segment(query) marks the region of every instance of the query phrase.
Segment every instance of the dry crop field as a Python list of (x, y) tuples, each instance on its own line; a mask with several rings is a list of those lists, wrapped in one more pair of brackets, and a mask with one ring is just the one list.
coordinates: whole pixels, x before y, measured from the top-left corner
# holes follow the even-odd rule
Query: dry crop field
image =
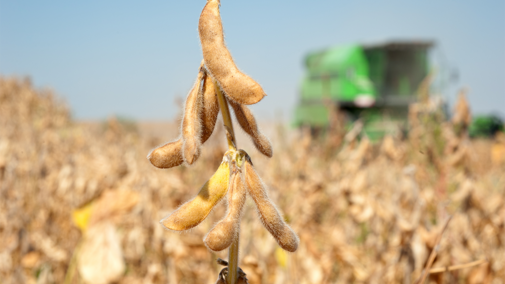
[[(300, 238), (299, 250), (291, 254), (280, 249), (258, 219), (253, 205), (248, 201), (242, 222), (240, 265), (251, 283), (413, 283), (419, 278), (433, 248), (438, 248), (428, 280), (432, 283), (505, 283), (505, 139), (501, 136), (491, 140), (469, 140), (460, 126), (465, 124), (466, 109), (460, 110), (451, 122), (440, 123), (441, 118), (421, 103), (411, 111), (409, 136), (392, 135), (377, 143), (370, 143), (357, 128), (349, 133), (333, 130), (324, 138), (315, 139), (305, 132), (270, 124), (266, 132), (275, 146), (273, 159), (262, 157), (243, 134), (238, 136), (238, 145), (249, 151), (275, 202)], [(214, 283), (221, 268), (215, 263), (218, 257), (227, 259), (226, 253), (211, 253), (202, 243), (203, 236), (224, 214), (224, 206), (220, 206), (199, 226), (186, 233), (166, 232), (159, 223), (161, 219), (194, 195), (218, 166), (226, 149), (223, 130), (218, 128), (206, 144), (200, 162), (192, 166), (161, 170), (152, 166), (146, 158), (147, 153), (156, 146), (177, 136), (178, 128), (175, 123), (163, 125), (125, 123), (114, 118), (97, 126), (71, 120), (68, 108), (52, 92), (34, 89), (28, 80), (0, 78), (0, 283)]]

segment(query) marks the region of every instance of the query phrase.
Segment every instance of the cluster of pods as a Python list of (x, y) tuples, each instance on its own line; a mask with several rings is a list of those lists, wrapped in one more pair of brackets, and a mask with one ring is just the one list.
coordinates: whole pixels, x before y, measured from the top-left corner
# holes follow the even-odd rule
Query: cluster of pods
[[(204, 59), (199, 67), (197, 79), (192, 89), (187, 96), (182, 124), (181, 138), (155, 149), (147, 157), (153, 165), (160, 168), (169, 168), (185, 164), (192, 165), (200, 155), (202, 144), (206, 142), (214, 130), (220, 108), (218, 93), (222, 91), (224, 98), (233, 109), (240, 126), (251, 138), (256, 148), (263, 154), (269, 157), (273, 154), (271, 144), (267, 137), (260, 132), (255, 118), (247, 106), (258, 102), (266, 95), (258, 83), (237, 68), (225, 44), (219, 9), (220, 0), (208, 0), (201, 14), (199, 22), (199, 32)], [(243, 150), (230, 149), (224, 156), (221, 164), (216, 172), (203, 186), (196, 197), (181, 206), (161, 221), (162, 225), (171, 230), (181, 231), (190, 229), (201, 223), (218, 203), (227, 195), (228, 210), (224, 218), (215, 225), (204, 238), (205, 246), (214, 251), (220, 251), (229, 247), (238, 236), (240, 227), (240, 220), (247, 194), (253, 199), (257, 207), (259, 216), (263, 224), (283, 249), (294, 253), (298, 246), (298, 237), (284, 221), (276, 207), (268, 197), (265, 186), (255, 170), (248, 154)]]
[(204, 242), (208, 248), (214, 251), (220, 251), (229, 247), (239, 234), (240, 221), (247, 194), (253, 199), (257, 207), (259, 216), (264, 226), (272, 235), (283, 249), (292, 252), (296, 251), (298, 244), (298, 237), (283, 220), (278, 210), (268, 197), (265, 186), (261, 179), (255, 170), (248, 154), (242, 150), (229, 150), (225, 155), (221, 164), (216, 172), (203, 186), (196, 197), (181, 206), (167, 217), (161, 221), (162, 225), (171, 230), (181, 231), (190, 229), (201, 223), (224, 196), (228, 194), (227, 199), (228, 209), (225, 217), (212, 228), (204, 238)]

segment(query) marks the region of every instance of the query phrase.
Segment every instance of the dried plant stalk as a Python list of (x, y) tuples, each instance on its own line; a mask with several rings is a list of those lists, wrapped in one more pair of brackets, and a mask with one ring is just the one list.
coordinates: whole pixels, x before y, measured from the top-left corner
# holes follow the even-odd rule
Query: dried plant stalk
[(187, 164), (191, 165), (197, 160), (200, 154), (202, 129), (202, 122), (200, 118), (203, 106), (202, 104), (201, 83), (204, 75), (203, 62), (202, 63), (196, 81), (186, 100), (185, 109), (182, 125), (183, 151), (183, 157)]
[(184, 161), (182, 153), (183, 140), (179, 138), (178, 140), (168, 143), (151, 151), (147, 157), (150, 162), (155, 166), (159, 168), (169, 168), (181, 165)]
[(235, 115), (241, 127), (251, 138), (256, 148), (263, 154), (268, 157), (272, 157), (273, 153), (272, 145), (267, 137), (259, 131), (259, 129), (255, 117), (247, 106), (236, 103), (232, 101), (228, 101), (234, 110)]
[(230, 175), (228, 199), (228, 211), (224, 219), (219, 222), (207, 235), (204, 239), (204, 241), (208, 248), (214, 251), (220, 251), (228, 248), (237, 237), (239, 232), (240, 221), (246, 197), (246, 190), (244, 184), (243, 176), (240, 168), (236, 165), (234, 160), (230, 168)]
[(236, 66), (230, 53), (226, 47), (224, 37), (219, 8), (220, 0), (209, 0), (203, 10), (200, 17), (199, 24), (199, 32), (205, 64), (207, 68), (213, 77), (217, 81), (224, 92), (230, 99), (243, 104), (254, 104), (260, 101), (266, 95), (260, 85), (251, 78), (240, 71)]
[(219, 105), (217, 95), (215, 91), (215, 86), (211, 77), (206, 74), (204, 77), (203, 86), (203, 110), (201, 114), (202, 127), (201, 142), (203, 144), (209, 139), (212, 134), (215, 127), (219, 112)]
[(205, 184), (201, 189), (196, 197), (184, 204), (171, 214), (160, 222), (162, 225), (171, 230), (181, 231), (190, 229), (198, 225), (207, 217), (214, 207), (225, 195), (227, 191), (229, 180), (229, 165), (228, 158), (225, 156), (220, 166), (216, 172)]
[(285, 223), (275, 205), (271, 202), (265, 189), (265, 187), (261, 179), (254, 169), (250, 160), (251, 159), (246, 159), (243, 169), (245, 176), (246, 187), (249, 194), (253, 199), (257, 207), (260, 219), (265, 227), (276, 240), (280, 247), (290, 252), (296, 251), (298, 247), (299, 239), (289, 226)]

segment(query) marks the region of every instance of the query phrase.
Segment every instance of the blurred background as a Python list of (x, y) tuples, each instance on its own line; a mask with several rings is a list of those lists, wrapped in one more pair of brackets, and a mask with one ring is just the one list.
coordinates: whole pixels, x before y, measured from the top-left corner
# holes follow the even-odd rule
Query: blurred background
[[(38, 2), (20, 1), (0, 1), (0, 75), (31, 76), (35, 86), (53, 88), (71, 105), (74, 116), (80, 119), (102, 119), (114, 114), (145, 120), (163, 120), (176, 118), (178, 109), (173, 102), (176, 97), (185, 97), (192, 84), (202, 55), (197, 31), (198, 19), (203, 3), (195, 1), (174, 4), (155, 1), (148, 4), (141, 4), (134, 1), (121, 1), (69, 3), (65, 1)], [(253, 109), (259, 114), (274, 119), (279, 112), (287, 120), (291, 117), (300, 92), (300, 82), (305, 72), (304, 57), (309, 52), (334, 46), (354, 44), (372, 44), (394, 40), (429, 40), (436, 44), (429, 54), (433, 69), (440, 73), (453, 73), (444, 96), (450, 104), (454, 103), (458, 86), (469, 86), (468, 99), (476, 113), (497, 112), (504, 116), (505, 95), (505, 60), (504, 1), (489, 1), (484, 4), (471, 1), (429, 1), (411, 3), (400, 1), (319, 1), (308, 3), (304, 1), (288, 1), (222, 2), (222, 15), (228, 46), (241, 69), (261, 83), (269, 96)]]
[[(227, 44), (239, 68), (259, 82), (269, 95), (252, 107), (262, 130), (272, 141), (275, 155), (270, 160), (260, 155), (244, 132), (238, 134), (239, 147), (246, 149), (251, 155), (274, 200), (301, 239), (300, 250), (290, 255), (280, 249), (259, 222), (253, 203), (249, 202), (243, 220), (241, 242), (241, 264), (251, 283), (413, 283), (420, 276), (435, 245), (441, 245), (427, 281), (434, 283), (505, 283), (505, 138), (503, 122), (505, 109), (505, 1), (421, 1), (269, 1), (242, 2), (222, 0), (221, 12)], [(178, 137), (184, 99), (194, 81), (202, 58), (197, 27), (204, 1), (138, 3), (133, 1), (39, 2), (0, 0), (0, 283), (214, 283), (221, 268), (216, 263), (216, 257), (227, 258), (226, 252), (212, 253), (203, 245), (202, 238), (226, 210), (222, 203), (202, 225), (184, 234), (164, 231), (158, 221), (193, 196), (217, 168), (227, 147), (220, 121), (196, 165), (163, 170), (153, 167), (145, 157), (152, 148)]]

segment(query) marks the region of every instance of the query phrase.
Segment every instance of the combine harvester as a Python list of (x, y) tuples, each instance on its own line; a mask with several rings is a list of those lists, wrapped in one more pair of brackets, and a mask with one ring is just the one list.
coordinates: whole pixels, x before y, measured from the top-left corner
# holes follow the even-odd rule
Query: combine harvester
[(348, 123), (361, 119), (364, 124), (364, 131), (371, 140), (378, 140), (387, 133), (393, 133), (399, 126), (406, 125), (409, 105), (417, 100), (416, 91), (428, 74), (430, 69), (428, 55), (434, 43), (430, 41), (393, 41), (382, 44), (338, 46), (321, 51), (308, 54), (305, 59), (305, 63), (307, 71), (301, 86), (301, 98), (295, 113), (294, 124), (299, 127), (308, 126), (315, 132), (329, 128), (331, 111), (336, 110), (345, 115)]

